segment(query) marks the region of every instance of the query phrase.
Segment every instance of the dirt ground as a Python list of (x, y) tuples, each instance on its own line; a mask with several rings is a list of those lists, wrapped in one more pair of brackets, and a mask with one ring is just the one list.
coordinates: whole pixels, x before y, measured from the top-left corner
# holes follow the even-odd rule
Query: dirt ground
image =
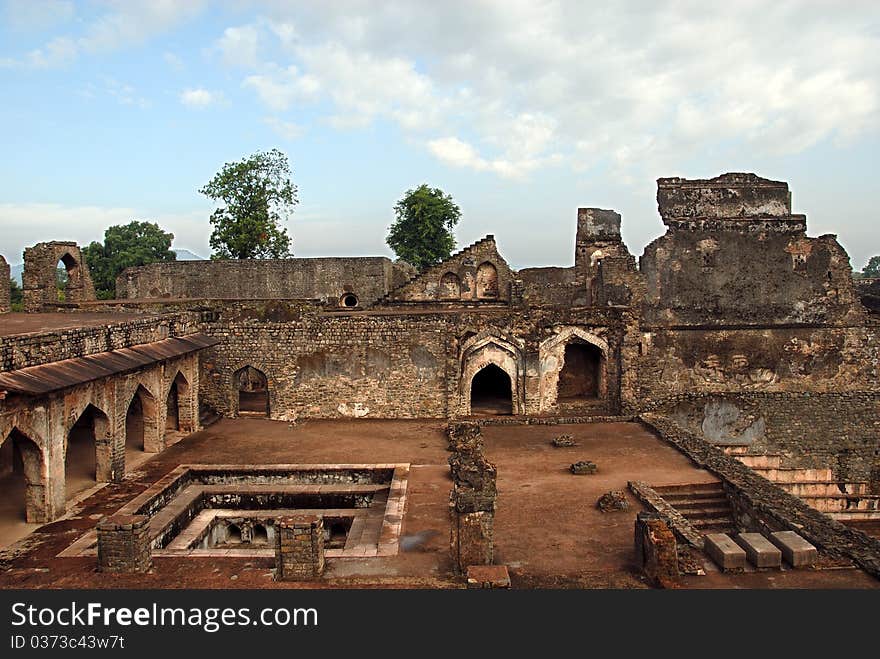
[[(271, 559), (161, 557), (147, 575), (107, 575), (96, 572), (95, 557), (57, 558), (57, 554), (93, 526), (173, 468), (184, 463), (411, 463), (402, 536), (415, 548), (388, 558), (329, 559), (324, 581), (309, 587), (462, 587), (462, 582), (452, 577), (448, 551), (449, 529), (447, 503), (451, 485), (443, 421), (309, 421), (296, 424), (248, 418), (222, 421), (188, 437), (137, 467), (122, 483), (107, 485), (77, 504), (66, 518), (40, 528), (0, 558), (0, 588), (232, 588), (303, 587), (299, 584), (273, 582)], [(640, 479), (655, 485), (714, 481), (714, 476), (693, 466), (689, 460), (636, 423), (597, 423), (566, 426), (496, 426), (484, 428), (486, 456), (498, 466), (498, 495), (495, 531), (497, 562), (509, 566), (514, 587), (646, 588), (633, 563), (633, 524), (640, 505), (628, 494), (630, 511), (604, 514), (595, 507), (597, 497), (611, 489), (626, 490), (627, 480)], [(815, 587), (878, 587), (880, 583), (857, 570), (830, 570), (722, 575), (717, 573), (682, 581), (686, 587), (734, 588)], [(566, 467), (582, 458), (595, 461), (600, 469), (594, 476), (573, 476)], [(554, 449), (548, 440), (561, 433), (572, 434), (580, 446)]]

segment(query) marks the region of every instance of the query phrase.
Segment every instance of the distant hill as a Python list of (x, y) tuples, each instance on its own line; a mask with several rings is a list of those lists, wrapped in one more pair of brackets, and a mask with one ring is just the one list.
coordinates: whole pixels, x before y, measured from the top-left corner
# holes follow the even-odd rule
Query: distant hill
[[(200, 260), (204, 260), (202, 257), (186, 249), (177, 249), (172, 251), (174, 251), (178, 260), (181, 261)], [(15, 279), (20, 286), (22, 283), (22, 276), (24, 265), (21, 264), (10, 265), (10, 278)]]

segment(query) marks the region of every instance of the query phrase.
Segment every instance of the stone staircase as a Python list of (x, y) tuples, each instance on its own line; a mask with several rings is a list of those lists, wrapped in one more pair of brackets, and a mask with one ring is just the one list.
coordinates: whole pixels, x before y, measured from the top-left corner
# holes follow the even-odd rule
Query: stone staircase
[(803, 468), (782, 466), (784, 456), (780, 454), (747, 454), (748, 447), (725, 447), (725, 452), (788, 492), (798, 497), (815, 509), (829, 514), (836, 519), (843, 520), (853, 519), (857, 520), (880, 519), (880, 495), (868, 493), (869, 484), (865, 481), (842, 482), (835, 480), (831, 468)]
[(720, 482), (710, 483), (657, 486), (653, 488), (661, 497), (690, 522), (694, 529), (703, 534), (716, 533), (736, 533), (736, 527), (731, 506)]

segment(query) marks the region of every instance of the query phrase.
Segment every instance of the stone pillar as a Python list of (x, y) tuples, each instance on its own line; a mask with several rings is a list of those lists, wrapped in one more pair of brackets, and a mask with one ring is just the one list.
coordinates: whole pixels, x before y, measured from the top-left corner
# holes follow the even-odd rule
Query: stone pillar
[(471, 423), (450, 424), (449, 431), (450, 445), (455, 451), (449, 460), (453, 481), (449, 504), (451, 529), (450, 538), (450, 548), (455, 574), (465, 574), (469, 566), (493, 564), (494, 558), (494, 516), (496, 495), (496, 468), (482, 455), (482, 436), (478, 425)]
[(669, 587), (674, 585), (676, 579), (679, 575), (676, 539), (673, 532), (657, 513), (639, 512), (635, 522), (635, 546), (636, 560), (639, 567), (654, 586)]
[(318, 515), (306, 515), (279, 519), (277, 523), (276, 544), (276, 580), (290, 580), (299, 581), (320, 579), (325, 568), (323, 518)]
[(98, 566), (100, 571), (122, 573), (143, 573), (148, 571), (152, 564), (149, 534), (149, 517), (144, 515), (115, 515), (101, 519), (97, 526), (98, 542)]
[(10, 299), (11, 295), (10, 286), (10, 267), (3, 256), (0, 254), (0, 313), (5, 313), (11, 311), (11, 303)]

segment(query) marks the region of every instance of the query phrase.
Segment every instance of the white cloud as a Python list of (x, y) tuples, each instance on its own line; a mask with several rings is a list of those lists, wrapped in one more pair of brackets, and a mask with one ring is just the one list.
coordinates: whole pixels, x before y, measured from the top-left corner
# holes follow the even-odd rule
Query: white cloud
[(246, 25), (244, 26), (227, 28), (224, 32), (222, 37), (217, 41), (216, 46), (220, 52), (225, 63), (232, 66), (253, 67), (259, 63), (259, 32), (255, 26)]
[(181, 103), (189, 107), (202, 109), (222, 101), (222, 94), (218, 92), (214, 92), (203, 88), (189, 88), (180, 93), (180, 99)]
[(709, 5), (692, 1), (651, 5), (633, 1), (604, 6), (558, 0), (539, 3), (514, 1), (474, 3), (464, 0), (427, 5), (391, 0), (382, 4), (340, 3), (319, 6), (272, 3), (263, 7), (266, 17), (253, 24), (265, 40), (272, 35), (287, 59), (265, 67), (247, 80), (267, 106), (277, 112), (302, 99), (302, 80), (313, 81), (311, 98), (329, 103), (328, 122), (337, 127), (365, 126), (376, 120), (392, 121), (444, 163), (514, 177), (562, 161), (579, 170), (606, 163), (623, 175), (670, 166), (722, 144), (739, 155), (798, 153), (825, 140), (848, 141), (880, 128), (880, 32), (880, 4), (858, 3), (822, 10), (788, 2), (769, 6), (758, 0)]
[(2, 15), (4, 24), (12, 29), (20, 31), (43, 30), (72, 19), (75, 14), (75, 7), (73, 2), (69, 0), (5, 0)]
[(282, 120), (276, 117), (268, 117), (264, 119), (264, 123), (271, 127), (275, 133), (284, 139), (290, 141), (297, 139), (304, 133), (303, 127), (295, 123)]

